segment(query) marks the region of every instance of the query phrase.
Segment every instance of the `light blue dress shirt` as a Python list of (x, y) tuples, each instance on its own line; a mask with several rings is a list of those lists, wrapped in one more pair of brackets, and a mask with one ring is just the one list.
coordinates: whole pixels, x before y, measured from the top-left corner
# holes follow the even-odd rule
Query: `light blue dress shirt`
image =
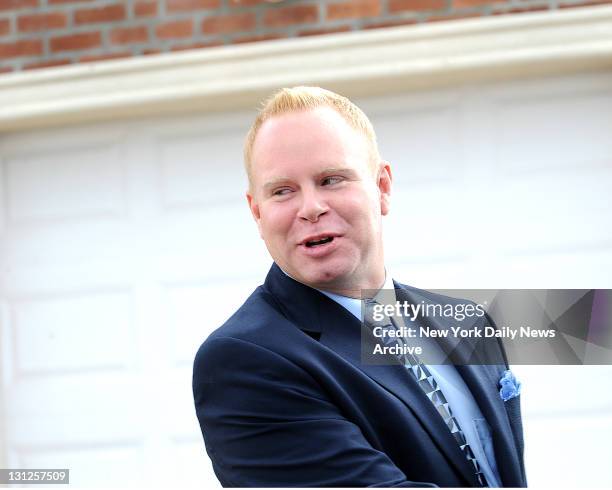
[[(443, 392), (452, 409), (453, 413), (460, 425), (465, 437), (481, 467), (489, 487), (500, 487), (500, 477), (496, 462), (490, 428), (475, 400), (471, 392), (458, 372), (454, 365), (440, 364), (436, 365), (428, 364), (428, 368)], [(359, 321), (363, 321), (362, 313), (361, 300), (319, 290), (319, 291), (338, 303), (355, 316)], [(394, 285), (391, 276), (387, 275), (383, 289), (394, 291)]]

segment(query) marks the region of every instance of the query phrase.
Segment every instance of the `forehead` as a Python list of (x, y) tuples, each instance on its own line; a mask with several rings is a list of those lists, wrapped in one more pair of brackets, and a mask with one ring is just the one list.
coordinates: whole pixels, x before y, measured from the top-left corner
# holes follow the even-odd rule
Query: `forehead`
[(365, 135), (351, 127), (340, 114), (330, 107), (319, 107), (314, 109), (287, 113), (272, 117), (262, 124), (253, 145), (251, 174), (255, 177), (262, 173), (266, 174), (280, 166), (298, 168), (308, 167), (318, 162), (324, 165), (350, 164), (359, 165), (368, 158), (368, 143)]
[(322, 143), (334, 143), (342, 139), (350, 139), (356, 136), (356, 132), (340, 114), (330, 107), (324, 106), (308, 110), (294, 111), (281, 114), (269, 118), (261, 125), (254, 143), (254, 154), (273, 143), (280, 143), (284, 142), (297, 146), (304, 141), (315, 139)]

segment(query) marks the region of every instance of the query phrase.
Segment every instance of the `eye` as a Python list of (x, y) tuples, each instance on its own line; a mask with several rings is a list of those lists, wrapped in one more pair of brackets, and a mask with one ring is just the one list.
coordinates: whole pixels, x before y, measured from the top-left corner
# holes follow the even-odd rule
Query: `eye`
[(332, 185), (340, 182), (344, 179), (343, 178), (339, 176), (330, 176), (323, 178), (323, 179), (321, 183), (323, 185)]
[(272, 192), (273, 197), (274, 196), (282, 196), (287, 194), (292, 191), (291, 190), (291, 189), (287, 187), (284, 187), (276, 189)]

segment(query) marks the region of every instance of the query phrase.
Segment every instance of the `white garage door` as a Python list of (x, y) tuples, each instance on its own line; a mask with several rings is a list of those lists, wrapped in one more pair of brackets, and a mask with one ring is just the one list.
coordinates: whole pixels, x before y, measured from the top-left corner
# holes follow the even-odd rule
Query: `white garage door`
[[(241, 157), (242, 139), (253, 115), (243, 113), (218, 116), (174, 118), (4, 135), (0, 140), (0, 326), (2, 389), (0, 467), (71, 467), (71, 482), (78, 485), (167, 486), (216, 483), (202, 443), (191, 399), (191, 361), (202, 340), (227, 317), (262, 279), (270, 263), (245, 204)], [(612, 213), (609, 209), (612, 174), (612, 75), (598, 75), (482, 86), (359, 101), (378, 131), (383, 156), (392, 162), (395, 179), (392, 214), (386, 222), (388, 261), (395, 276), (412, 285), (431, 288), (476, 287), (612, 288)], [(587, 396), (597, 383), (608, 382), (610, 368), (523, 368), (528, 470), (531, 485), (612, 485), (612, 475), (606, 469), (607, 442), (612, 435), (612, 393), (598, 390), (598, 399)]]

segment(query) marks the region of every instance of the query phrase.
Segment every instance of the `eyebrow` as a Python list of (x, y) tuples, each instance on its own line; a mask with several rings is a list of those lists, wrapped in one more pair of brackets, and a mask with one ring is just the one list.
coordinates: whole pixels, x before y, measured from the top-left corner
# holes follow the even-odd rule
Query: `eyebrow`
[(332, 173), (355, 173), (354, 169), (350, 167), (330, 167), (323, 170), (316, 175), (321, 176)]
[[(346, 173), (355, 174), (355, 169), (348, 167), (328, 167), (317, 173), (315, 177), (320, 177), (331, 174), (336, 173)], [(266, 190), (285, 183), (291, 182), (291, 179), (286, 177), (281, 177), (274, 179), (267, 182), (263, 185), (263, 189)]]

